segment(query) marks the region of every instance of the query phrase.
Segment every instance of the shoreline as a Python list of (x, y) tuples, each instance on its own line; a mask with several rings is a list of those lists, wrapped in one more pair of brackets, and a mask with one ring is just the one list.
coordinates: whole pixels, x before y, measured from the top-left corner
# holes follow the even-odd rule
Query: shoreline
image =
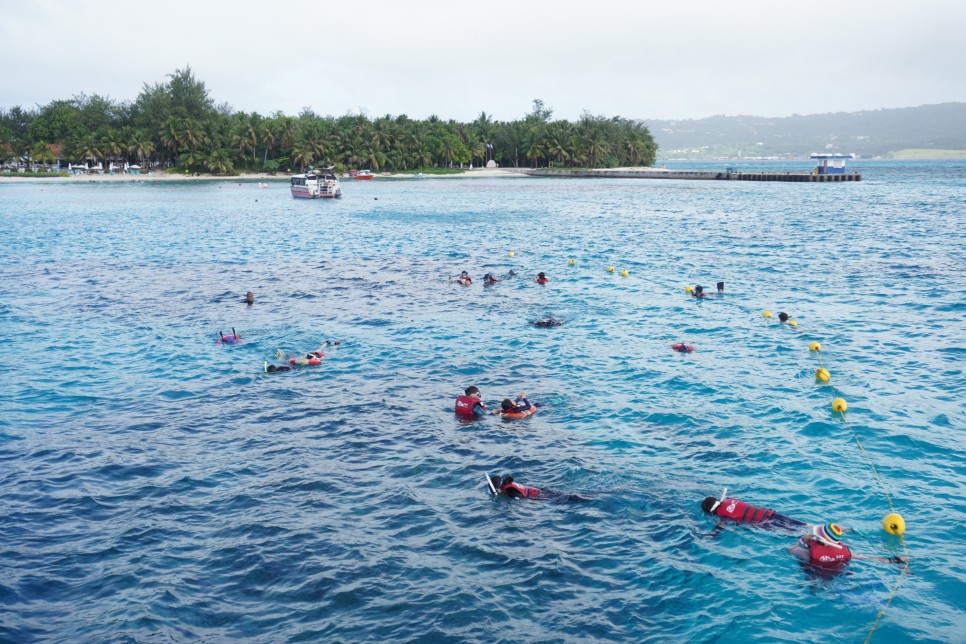
[[(73, 175), (66, 177), (53, 176), (49, 177), (21, 177), (16, 173), (2, 173), (0, 177), (0, 183), (96, 183), (112, 183), (157, 182), (161, 183), (180, 182), (213, 182), (288, 183), (292, 174), (281, 174), (255, 173), (233, 176), (221, 176), (209, 174), (185, 175), (157, 173), (132, 175), (128, 174)], [(373, 180), (402, 179), (502, 178), (513, 178), (526, 177), (525, 168), (516, 169), (498, 168), (472, 168), (461, 173), (445, 174), (429, 174), (417, 176), (413, 172), (376, 174)], [(340, 181), (347, 183), (354, 180), (347, 175), (340, 177)]]

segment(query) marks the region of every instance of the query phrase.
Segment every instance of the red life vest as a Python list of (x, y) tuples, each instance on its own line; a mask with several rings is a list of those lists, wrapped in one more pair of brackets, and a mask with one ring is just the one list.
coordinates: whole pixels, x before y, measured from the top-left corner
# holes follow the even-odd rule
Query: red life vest
[(536, 283), (541, 284), (545, 284), (549, 282), (549, 279), (547, 278), (537, 278), (536, 281)]
[(808, 550), (809, 560), (813, 565), (830, 567), (842, 565), (848, 562), (851, 558), (851, 553), (848, 547), (844, 543), (837, 546), (828, 545), (812, 540), (806, 542)]
[(536, 488), (524, 486), (514, 482), (501, 486), (500, 492), (506, 494), (508, 489), (513, 489), (517, 491), (525, 498), (539, 498), (543, 493), (542, 491)]
[(759, 508), (736, 499), (725, 498), (718, 506), (715, 510), (715, 514), (720, 517), (733, 520), (737, 522), (758, 523), (770, 518), (776, 511), (765, 508)]
[(537, 412), (536, 406), (531, 403), (527, 409), (523, 410), (515, 410), (507, 412), (501, 412), (501, 417), (504, 418), (515, 419), (519, 419), (524, 418)]
[(457, 397), (455, 405), (455, 412), (457, 416), (472, 418), (474, 417), (473, 408), (476, 404), (480, 404), (485, 411), (485, 406), (479, 398), (472, 396), (461, 395)]

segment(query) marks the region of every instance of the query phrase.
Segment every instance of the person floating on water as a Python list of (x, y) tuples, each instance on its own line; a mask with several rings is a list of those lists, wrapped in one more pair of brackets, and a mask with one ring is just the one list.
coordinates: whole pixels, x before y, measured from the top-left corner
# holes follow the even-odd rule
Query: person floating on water
[(785, 323), (789, 320), (789, 316), (788, 314), (784, 312), (780, 312), (778, 316), (779, 319), (781, 323)]
[(569, 501), (584, 501), (588, 500), (578, 495), (566, 494), (549, 490), (542, 490), (534, 487), (526, 486), (515, 482), (512, 476), (486, 476), (491, 494), (502, 495), (512, 499), (550, 500)]
[(266, 360), (264, 364), (264, 371), (267, 373), (276, 373), (281, 372), (292, 371), (293, 367), (286, 365), (269, 365)]
[(293, 365), (303, 366), (308, 365), (319, 365), (325, 357), (324, 349), (328, 346), (334, 347), (340, 345), (341, 341), (326, 340), (317, 350), (308, 352), (304, 357), (297, 357), (293, 354), (289, 354), (289, 363)]
[(486, 414), (486, 409), (485, 405), (482, 401), (482, 396), (479, 389), (475, 386), (470, 386), (465, 389), (464, 395), (457, 396), (455, 407), (455, 414), (461, 418), (472, 419), (484, 418)]
[(240, 343), (242, 339), (240, 335), (238, 335), (233, 326), (231, 334), (226, 335), (220, 331), (219, 332), (220, 339), (218, 344), (231, 344)]
[(908, 563), (908, 557), (901, 556), (885, 557), (853, 554), (847, 545), (842, 542), (843, 528), (834, 523), (828, 523), (823, 525), (812, 526), (811, 530), (801, 537), (795, 545), (789, 548), (788, 552), (810, 565), (825, 569), (839, 570), (852, 559), (870, 560), (888, 563), (904, 564)]
[(488, 285), (496, 283), (501, 281), (493, 276), (493, 274), (488, 272), (484, 275), (482, 279), (484, 285)]
[(536, 283), (541, 284), (547, 284), (549, 281), (544, 272), (540, 272), (536, 275), (535, 279)]
[(254, 297), (253, 292), (249, 291), (248, 291), (245, 296), (245, 300), (248, 306), (252, 306), (254, 301)]
[(719, 500), (714, 497), (706, 497), (701, 504), (702, 510), (706, 513), (717, 517), (717, 524), (705, 538), (711, 538), (723, 530), (729, 521), (740, 524), (749, 524), (766, 529), (781, 530), (797, 533), (810, 526), (807, 523), (778, 513), (771, 509), (757, 507), (734, 498), (729, 498), (724, 495), (725, 490)]
[(533, 326), (540, 328), (552, 328), (560, 326), (565, 322), (561, 319), (557, 318), (553, 316), (547, 316), (537, 320), (532, 321)]
[(520, 419), (534, 414), (537, 410), (537, 406), (527, 400), (525, 393), (521, 393), (515, 400), (508, 399), (504, 399), (501, 404), (501, 408), (493, 411), (492, 414), (499, 414), (501, 418), (512, 419)]
[(704, 293), (704, 287), (699, 284), (695, 286), (693, 291), (691, 295), (696, 298), (702, 299), (707, 297), (707, 294)]
[[(460, 274), (458, 278), (454, 281), (463, 286), (468, 286), (472, 284), (472, 280), (467, 271), (463, 270)], [(450, 278), (450, 282), (454, 282), (453, 278)]]

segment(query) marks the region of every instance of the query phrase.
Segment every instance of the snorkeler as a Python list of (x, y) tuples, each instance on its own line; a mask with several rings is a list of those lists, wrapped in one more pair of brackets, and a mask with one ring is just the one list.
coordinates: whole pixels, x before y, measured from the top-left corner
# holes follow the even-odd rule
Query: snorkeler
[(540, 272), (536, 275), (535, 279), (536, 283), (541, 284), (547, 284), (549, 281), (544, 272)]
[[(463, 286), (468, 286), (472, 284), (472, 280), (467, 271), (463, 270), (460, 274), (458, 278), (454, 281)], [(452, 282), (455, 280), (451, 277), (449, 281)]]
[(540, 328), (552, 328), (560, 326), (565, 322), (561, 319), (557, 318), (553, 316), (547, 316), (537, 320), (532, 321), (533, 326)]
[(549, 490), (542, 490), (534, 487), (526, 486), (515, 482), (512, 476), (486, 476), (491, 495), (502, 495), (514, 499), (554, 500), (561, 501), (585, 501), (589, 500), (578, 495), (566, 494)]
[(796, 545), (789, 547), (788, 552), (805, 562), (814, 566), (829, 569), (840, 569), (852, 559), (872, 560), (885, 563), (908, 564), (908, 557), (896, 556), (888, 558), (869, 555), (859, 555), (853, 554), (847, 545), (842, 542), (843, 528), (834, 523), (813, 526), (810, 531), (801, 537)]
[(691, 293), (692, 297), (704, 299), (708, 296), (704, 292), (704, 287), (700, 284), (695, 286), (693, 292)]
[(282, 372), (291, 371), (294, 369), (290, 366), (284, 365), (269, 365), (266, 361), (264, 364), (264, 371), (267, 373), (275, 373)]
[(475, 386), (470, 386), (465, 389), (464, 395), (459, 395), (456, 400), (455, 407), (455, 414), (461, 418), (474, 419), (484, 418), (486, 414), (486, 409), (485, 405), (482, 401), (482, 396), (479, 389)]
[(701, 506), (703, 511), (718, 518), (716, 525), (705, 538), (711, 538), (723, 530), (729, 521), (741, 524), (751, 524), (765, 529), (782, 530), (790, 532), (798, 532), (810, 526), (807, 523), (778, 513), (771, 509), (757, 507), (736, 499), (726, 497), (724, 490), (720, 499), (713, 497), (707, 497), (702, 501)]
[(537, 406), (527, 400), (525, 393), (521, 393), (515, 400), (508, 399), (504, 399), (501, 404), (501, 408), (490, 413), (499, 414), (502, 418), (513, 419), (520, 419), (534, 414), (537, 410)]
[(234, 327), (232, 327), (232, 334), (226, 335), (219, 331), (220, 340), (219, 340), (218, 344), (231, 344), (240, 343), (242, 339), (240, 335), (235, 331)]
[(493, 274), (488, 272), (483, 276), (482, 280), (484, 285), (488, 285), (496, 283), (501, 281), (493, 276)]

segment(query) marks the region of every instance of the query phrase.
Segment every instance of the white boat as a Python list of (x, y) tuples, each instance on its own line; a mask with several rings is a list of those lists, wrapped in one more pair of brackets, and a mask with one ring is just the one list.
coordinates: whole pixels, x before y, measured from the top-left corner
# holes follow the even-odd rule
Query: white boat
[(316, 169), (311, 168), (303, 174), (292, 175), (290, 188), (293, 198), (315, 199), (320, 198), (338, 198), (342, 196), (341, 187), (332, 167)]

